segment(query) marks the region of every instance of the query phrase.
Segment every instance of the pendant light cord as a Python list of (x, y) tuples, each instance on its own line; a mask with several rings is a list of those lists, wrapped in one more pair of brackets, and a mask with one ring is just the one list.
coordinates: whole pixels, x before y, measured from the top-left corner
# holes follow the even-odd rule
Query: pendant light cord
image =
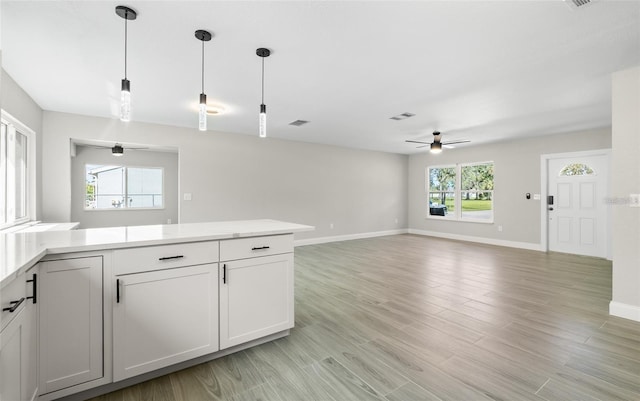
[(204, 55), (204, 40), (202, 40), (202, 70), (201, 68), (202, 74), (201, 80), (202, 82), (202, 92), (200, 93), (204, 93), (204, 70), (205, 66)]
[(124, 16), (125, 22), (125, 45), (124, 43), (125, 53), (124, 62), (125, 66), (124, 70), (125, 80), (127, 79), (127, 36), (128, 34), (127, 29), (128, 11), (125, 11), (125, 18)]
[(260, 57), (262, 58), (262, 96), (261, 103), (264, 104), (264, 57)]

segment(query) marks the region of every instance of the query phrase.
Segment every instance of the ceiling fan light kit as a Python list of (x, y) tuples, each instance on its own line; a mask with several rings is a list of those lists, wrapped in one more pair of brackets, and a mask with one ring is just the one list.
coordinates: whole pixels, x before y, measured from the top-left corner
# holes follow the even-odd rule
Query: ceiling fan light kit
[(123, 154), (124, 148), (119, 144), (115, 144), (112, 148), (112, 155), (118, 157), (123, 156)]

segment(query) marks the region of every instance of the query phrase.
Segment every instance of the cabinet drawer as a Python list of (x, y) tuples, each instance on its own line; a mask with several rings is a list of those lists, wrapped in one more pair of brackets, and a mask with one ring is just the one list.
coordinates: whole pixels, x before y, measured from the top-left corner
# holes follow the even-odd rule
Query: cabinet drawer
[(15, 309), (13, 313), (9, 311), (1, 311), (1, 325), (0, 330), (5, 328), (22, 309), (27, 304), (26, 294), (25, 275), (22, 274), (17, 277), (0, 291), (1, 309), (10, 308), (16, 305), (13, 302), (19, 302), (22, 300), (21, 304)]
[(280, 235), (257, 237), (220, 241), (220, 261), (225, 261), (272, 255), (293, 252), (293, 234)]
[(116, 250), (113, 254), (113, 264), (114, 274), (118, 275), (188, 266), (210, 263), (218, 261), (218, 241), (203, 242), (189, 243), (144, 247)]

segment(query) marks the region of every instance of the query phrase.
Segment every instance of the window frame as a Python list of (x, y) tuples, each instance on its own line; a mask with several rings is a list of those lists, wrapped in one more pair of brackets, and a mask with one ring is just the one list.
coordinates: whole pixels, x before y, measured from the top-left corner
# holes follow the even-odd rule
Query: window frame
[[(162, 210), (166, 209), (166, 194), (165, 171), (164, 167), (146, 166), (120, 164), (88, 163), (84, 163), (83, 187), (83, 203), (84, 205), (83, 210), (89, 212), (120, 211), (139, 211)], [(100, 166), (120, 168), (125, 169), (124, 187), (126, 192), (125, 192), (124, 197), (128, 197), (128, 169), (155, 169), (161, 171), (162, 183), (162, 207), (128, 207), (96, 208), (90, 208), (86, 206), (86, 194), (87, 196), (86, 188), (87, 182), (86, 178), (87, 172), (87, 165), (96, 166)]]
[[(3, 209), (4, 217), (0, 223), (0, 230), (20, 225), (35, 220), (36, 214), (36, 133), (13, 116), (2, 109), (0, 112), (0, 120), (2, 124), (6, 126), (6, 136), (2, 147), (0, 147), (0, 152), (5, 152), (0, 159), (0, 175), (2, 175), (0, 182), (3, 186), (3, 198), (0, 202), (0, 205)], [(7, 212), (7, 201), (11, 196), (15, 197), (15, 187), (10, 190), (8, 187), (9, 180), (7, 178), (8, 170), (7, 166), (8, 160), (8, 138), (10, 126), (15, 132), (25, 136), (27, 143), (25, 149), (26, 156), (24, 178), (23, 184), (24, 188), (24, 203), (25, 213), (23, 217), (15, 218), (15, 215), (10, 217)], [(15, 152), (15, 147), (11, 150)]]
[[(493, 224), (495, 220), (495, 187), (491, 190), (477, 190), (473, 191), (467, 190), (462, 190), (462, 167), (492, 164), (494, 169), (494, 185), (495, 183), (495, 161), (477, 161), (479, 162), (455, 163), (451, 164), (433, 165), (427, 166), (425, 170), (425, 190), (427, 198), (426, 218), (429, 219), (444, 221), (450, 221), (467, 222), (485, 224)], [(444, 216), (434, 215), (430, 213), (429, 201), (432, 193), (441, 193), (441, 191), (436, 191), (432, 192), (430, 189), (430, 170), (438, 168), (451, 168), (455, 168), (455, 188), (453, 189), (454, 197), (454, 209), (453, 213)], [(491, 219), (481, 219), (464, 217), (462, 213), (462, 196), (463, 192), (471, 192), (478, 193), (491, 192)]]

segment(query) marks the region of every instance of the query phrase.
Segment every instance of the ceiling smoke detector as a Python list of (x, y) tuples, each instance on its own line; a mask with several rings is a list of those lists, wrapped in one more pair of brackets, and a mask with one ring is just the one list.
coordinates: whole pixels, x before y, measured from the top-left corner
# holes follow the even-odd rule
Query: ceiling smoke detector
[(595, 2), (596, 0), (564, 0), (567, 5), (571, 8), (575, 10), (576, 9), (581, 8)]
[(288, 125), (294, 126), (298, 127), (309, 123), (309, 121), (303, 120), (296, 120), (294, 121), (289, 123)]
[(399, 121), (408, 118), (415, 116), (415, 114), (407, 112), (404, 112), (404, 113), (391, 117), (390, 118), (390, 119)]

